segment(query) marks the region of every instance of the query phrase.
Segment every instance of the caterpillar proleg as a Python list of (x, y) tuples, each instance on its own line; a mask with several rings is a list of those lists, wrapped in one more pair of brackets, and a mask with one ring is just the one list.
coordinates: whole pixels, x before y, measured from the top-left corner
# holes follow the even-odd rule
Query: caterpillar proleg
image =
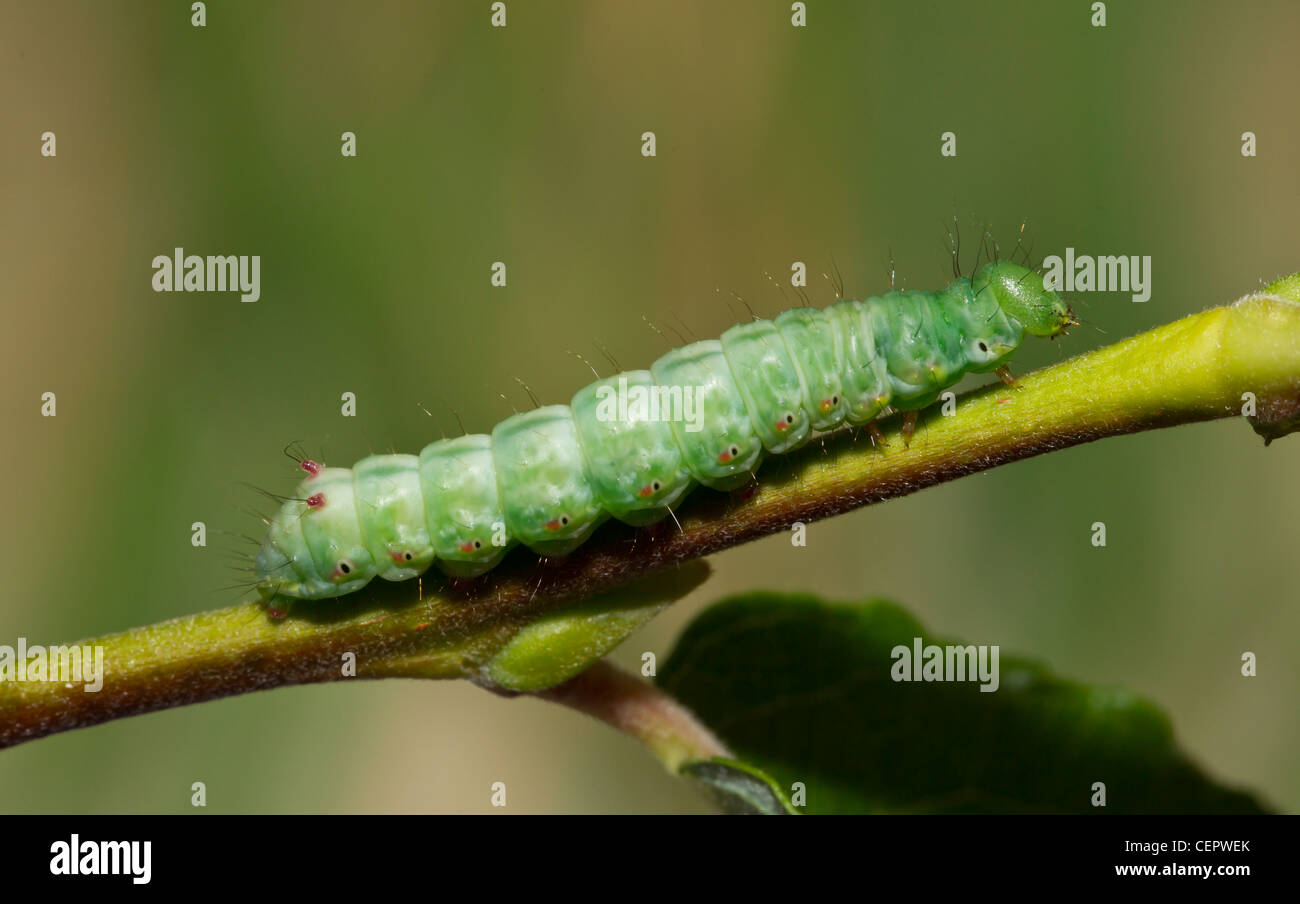
[[(1026, 335), (1054, 337), (1076, 322), (1070, 309), (1034, 272), (1012, 262), (994, 262), (936, 292), (894, 291), (862, 300), (841, 300), (824, 310), (803, 307), (729, 328), (719, 340), (702, 340), (671, 350), (649, 368), (601, 379), (578, 391), (569, 405), (553, 405), (510, 416), (488, 434), (432, 442), (417, 455), (371, 455), (349, 470), (301, 462), (307, 476), (274, 518), (256, 559), (257, 588), (262, 597), (327, 598), (355, 592), (377, 576), (395, 582), (415, 577), (434, 564), (455, 577), (475, 576), (493, 568), (513, 545), (521, 543), (543, 556), (559, 556), (574, 550), (609, 516), (636, 526), (659, 521), (698, 484), (724, 491), (744, 485), (765, 456), (788, 453), (819, 432), (846, 424), (871, 426), (886, 408), (912, 413), (927, 406), (968, 372), (990, 372), (1002, 368)], [(647, 416), (644, 410), (602, 404), (611, 393), (631, 390), (692, 404), (696, 418)]]

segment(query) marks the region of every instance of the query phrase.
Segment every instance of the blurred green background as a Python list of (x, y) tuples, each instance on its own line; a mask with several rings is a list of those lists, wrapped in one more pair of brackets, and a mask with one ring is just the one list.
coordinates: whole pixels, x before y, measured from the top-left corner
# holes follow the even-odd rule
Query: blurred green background
[[(1240, 295), (1300, 265), (1296, 230), (1300, 8), (1293, 3), (1111, 2), (1107, 28), (1091, 28), (1089, 3), (810, 3), (808, 27), (791, 28), (789, 2), (508, 3), (508, 28), (489, 28), (489, 3), (209, 3), (207, 28), (192, 28), (188, 3), (0, 3), (0, 266), (6, 501), (0, 643), (68, 641), (234, 602), (216, 533), (205, 550), (190, 547), (190, 523), (260, 534), (238, 507), (260, 503), (241, 480), (286, 493), (297, 479), (281, 448), (292, 439), (337, 465), (379, 450), (414, 451), (455, 425), (451, 405), (479, 432), (525, 403), (516, 376), (548, 403), (565, 401), (591, 374), (566, 352), (605, 343), (625, 368), (646, 366), (667, 348), (642, 317), (713, 337), (733, 321), (731, 291), (769, 317), (786, 305), (763, 274), (786, 278), (795, 259), (817, 274), (836, 261), (853, 296), (885, 289), (890, 248), (907, 287), (934, 288), (949, 279), (943, 228), (957, 209), (973, 249), (978, 220), (989, 221), (1007, 250), (1024, 218), (1035, 252), (1151, 255), (1154, 293), (1146, 305), (1114, 293), (1075, 297), (1088, 323), (1060, 343), (1029, 342), (1015, 363), (1023, 372)], [(666, 656), (685, 621), (714, 599), (747, 588), (802, 590), (837, 599), (890, 596), (939, 633), (1036, 657), (1071, 679), (1130, 688), (1167, 707), (1184, 747), (1217, 778), (1257, 789), (1280, 810), (1300, 811), (1298, 611), (1292, 576), (1300, 508), (1299, 439), (1264, 447), (1242, 422), (1221, 422), (1107, 441), (1032, 460), (812, 526), (804, 550), (777, 536), (715, 557), (716, 577), (625, 644), (614, 658), (633, 665), (645, 649)], [(119, 721), (0, 751), (0, 811), (190, 811), (191, 782), (206, 782), (210, 812), (488, 811), (491, 782), (508, 782), (510, 812), (705, 812), (705, 806), (631, 741), (554, 705), (499, 699), (466, 684), (389, 681), (285, 689)], [(180, 245), (190, 253), (262, 255), (262, 298), (152, 292), (150, 259)], [(1259, 654), (1259, 677), (1239, 677), (1241, 651)], [(939, 156), (941, 132), (958, 134), (958, 158)], [(43, 391), (57, 392), (58, 418), (39, 417)], [(39, 156), (42, 131), (56, 131), (58, 158)], [(341, 392), (358, 394), (358, 417), (339, 416)], [(1106, 521), (1109, 547), (1091, 547), (1090, 524)], [(510, 285), (490, 287), (489, 267), (505, 260)], [(1258, 158), (1240, 156), (1244, 130), (1258, 133)], [(358, 134), (358, 157), (340, 156), (342, 131)], [(644, 130), (657, 132), (658, 157), (640, 156)], [(818, 276), (809, 292), (822, 305), (834, 294)]]

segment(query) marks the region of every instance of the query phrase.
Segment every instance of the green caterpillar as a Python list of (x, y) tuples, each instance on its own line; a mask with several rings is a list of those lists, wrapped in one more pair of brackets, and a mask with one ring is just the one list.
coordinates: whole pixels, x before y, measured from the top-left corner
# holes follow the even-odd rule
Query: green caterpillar
[(841, 424), (866, 425), (879, 440), (875, 419), (888, 407), (905, 412), (904, 435), (909, 439), (917, 414), (966, 373), (996, 371), (1010, 381), (1004, 364), (1027, 334), (1053, 338), (1075, 323), (1071, 309), (1031, 271), (1011, 262), (995, 262), (937, 292), (894, 291), (862, 301), (842, 300), (825, 309), (793, 308), (774, 318), (736, 325), (716, 339), (673, 349), (645, 370), (603, 378), (579, 391), (568, 406), (549, 406), (508, 417), (488, 435), (470, 435), (431, 443), (418, 455), (382, 455), (365, 458), (350, 470), (300, 462), (309, 475), (272, 521), (255, 563), (259, 595), (319, 599), (355, 592), (377, 576), (395, 582), (419, 576), (435, 562), (452, 577), (473, 577), (493, 568), (516, 542), (544, 556), (564, 555), (583, 543), (608, 516), (633, 525), (651, 524), (667, 516), (696, 484), (727, 491), (747, 483), (764, 454), (782, 454)]

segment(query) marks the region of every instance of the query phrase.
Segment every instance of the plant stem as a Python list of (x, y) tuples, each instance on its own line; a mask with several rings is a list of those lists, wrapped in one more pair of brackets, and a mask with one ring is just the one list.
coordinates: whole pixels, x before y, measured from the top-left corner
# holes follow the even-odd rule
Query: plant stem
[(357, 677), (469, 678), (485, 684), (492, 657), (527, 624), (563, 605), (649, 578), (651, 598), (673, 600), (702, 581), (706, 571), (684, 563), (768, 534), (1041, 453), (1111, 436), (1242, 414), (1243, 394), (1252, 393), (1258, 410), (1251, 423), (1269, 440), (1300, 425), (1300, 280), (1293, 276), (1231, 306), (1212, 309), (1023, 377), (1013, 389), (995, 384), (962, 396), (952, 417), (931, 408), (922, 418), (909, 448), (904, 448), (895, 421), (884, 448), (875, 448), (864, 432), (845, 430), (768, 463), (751, 489), (729, 495), (697, 490), (679, 513), (680, 531), (671, 521), (639, 531), (612, 523), (565, 559), (539, 561), (520, 550), (487, 576), (463, 586), (426, 576), (418, 599), (416, 582), (380, 582), (340, 600), (296, 603), (286, 619), (271, 619), (262, 603), (247, 603), (84, 642), (104, 647), (105, 684), (98, 694), (55, 682), (0, 680), (0, 747), (124, 716), (272, 687), (347, 678), (345, 654), (355, 654)]
[(732, 756), (724, 744), (699, 722), (687, 708), (657, 688), (619, 669), (605, 660), (600, 660), (579, 675), (560, 685), (538, 693), (539, 697), (564, 705), (600, 720), (640, 741), (674, 774), (684, 762)]

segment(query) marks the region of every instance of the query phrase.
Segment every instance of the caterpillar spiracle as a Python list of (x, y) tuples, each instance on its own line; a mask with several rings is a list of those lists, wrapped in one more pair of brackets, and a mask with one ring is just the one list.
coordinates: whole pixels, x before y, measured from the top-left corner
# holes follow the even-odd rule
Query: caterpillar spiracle
[[(355, 592), (377, 576), (393, 582), (415, 578), (435, 563), (454, 577), (473, 577), (493, 568), (513, 545), (521, 543), (543, 556), (565, 555), (581, 544), (610, 516), (635, 526), (662, 520), (697, 484), (725, 491), (746, 484), (765, 454), (786, 454), (820, 432), (848, 423), (876, 430), (875, 419), (888, 407), (905, 412), (905, 437), (919, 412), (968, 372), (1001, 371), (1026, 334), (1053, 338), (1075, 323), (1072, 311), (1034, 272), (1012, 262), (993, 262), (937, 292), (892, 291), (862, 300), (841, 300), (825, 309), (793, 307), (774, 318), (733, 325), (717, 340), (700, 341), (669, 351), (649, 368), (598, 380), (577, 392), (570, 404), (542, 407), (506, 418), (488, 434), (433, 441), (418, 454), (371, 455), (347, 470), (302, 461), (307, 477), (274, 517), (255, 560), (256, 586), (262, 597), (321, 599)], [(698, 421), (646, 416), (625, 405), (612, 416), (604, 402), (621, 385), (624, 392), (693, 391)]]

